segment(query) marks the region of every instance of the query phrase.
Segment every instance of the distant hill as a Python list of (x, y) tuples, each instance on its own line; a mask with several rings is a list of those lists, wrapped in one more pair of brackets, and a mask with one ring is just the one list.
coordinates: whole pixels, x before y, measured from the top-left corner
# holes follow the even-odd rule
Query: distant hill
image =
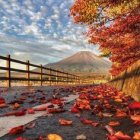
[(61, 70), (73, 73), (100, 73), (98, 74), (103, 73), (108, 73), (109, 70), (111, 66), (111, 62), (108, 61), (103, 59), (103, 58), (97, 56), (93, 53), (88, 51), (81, 51), (69, 57), (55, 63), (51, 63), (44, 66), (46, 67), (50, 67), (52, 68)]

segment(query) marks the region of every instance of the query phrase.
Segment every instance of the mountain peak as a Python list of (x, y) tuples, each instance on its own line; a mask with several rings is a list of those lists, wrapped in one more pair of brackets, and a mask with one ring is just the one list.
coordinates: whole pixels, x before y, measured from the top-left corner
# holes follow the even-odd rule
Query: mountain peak
[(89, 55), (93, 55), (97, 56), (95, 54), (90, 51), (82, 50), (84, 51), (80, 51), (75, 54), (75, 55), (80, 54), (85, 54)]
[(104, 60), (104, 59), (99, 57), (93, 53), (89, 51), (80, 51), (73, 55), (58, 62), (54, 63), (52, 63), (45, 66), (50, 67), (52, 67), (53, 68), (75, 73), (82, 72), (86, 73), (86, 72), (90, 73), (88, 72), (97, 73), (108, 73), (109, 68), (110, 70), (111, 64), (109, 61)]

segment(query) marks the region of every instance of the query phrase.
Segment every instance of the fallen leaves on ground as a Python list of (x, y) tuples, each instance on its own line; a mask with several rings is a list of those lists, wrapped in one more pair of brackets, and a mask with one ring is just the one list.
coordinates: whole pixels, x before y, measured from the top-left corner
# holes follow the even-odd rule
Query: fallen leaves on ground
[(4, 108), (8, 106), (7, 105), (5, 99), (2, 97), (0, 97), (0, 108)]
[(5, 116), (18, 116), (16, 117), (20, 116), (24, 116), (26, 114), (26, 110), (24, 108), (23, 110), (15, 111), (10, 112), (0, 115), (4, 117)]
[(108, 139), (111, 140), (132, 140), (132, 139), (129, 135), (125, 134), (124, 133), (120, 131), (116, 132), (114, 130), (111, 126), (107, 125), (106, 124), (105, 129), (108, 131), (109, 135), (107, 135)]
[(20, 126), (12, 128), (9, 132), (9, 134), (13, 135), (22, 133), (25, 129), (23, 125)]
[(105, 128), (108, 132), (110, 135), (114, 135), (115, 133), (114, 129), (110, 126), (108, 125), (106, 125)]
[(131, 115), (131, 120), (133, 120), (134, 124), (139, 125), (140, 125), (140, 115)]
[[(37, 111), (46, 111), (46, 114), (43, 116), (48, 116), (53, 114), (54, 113), (62, 113), (66, 111), (69, 109), (65, 109), (65, 102), (62, 97), (59, 97), (60, 93), (64, 90), (65, 92), (70, 91), (80, 95), (79, 96), (70, 107), (70, 111), (74, 116), (78, 116), (76, 118), (81, 120), (79, 121), (85, 125), (88, 125), (96, 127), (98, 127), (99, 124), (108, 131), (107, 139), (112, 140), (132, 140), (132, 138), (127, 134), (126, 134), (122, 132), (126, 132), (122, 130), (124, 124), (119, 120), (127, 119), (132, 120), (132, 124), (140, 125), (140, 102), (133, 101), (131, 97), (126, 95), (112, 87), (105, 84), (101, 84), (103, 85), (94, 86), (76, 87), (58, 90), (57, 88), (53, 93), (52, 98), (48, 98), (48, 99), (44, 96), (42, 91), (42, 97), (37, 97), (34, 95), (34, 91), (30, 93), (23, 93), (20, 97), (20, 99), (16, 99), (8, 104), (14, 106), (13, 110), (18, 109), (17, 111), (10, 112), (3, 115), (4, 116), (22, 116), (28, 114), (33, 114)], [(27, 101), (30, 105), (35, 103), (37, 102), (42, 104), (47, 102), (51, 104), (49, 105), (43, 105), (37, 108), (34, 108), (30, 107), (26, 109), (20, 109), (20, 108), (24, 102), (27, 98), (31, 98), (31, 100)], [(76, 125), (70, 120), (69, 120), (61, 118), (59, 120), (59, 124), (63, 126), (68, 125)], [(56, 134), (49, 134), (48, 137), (49, 140), (57, 140), (62, 139), (62, 137)], [(140, 140), (140, 132), (134, 132), (134, 134), (133, 139), (138, 140)], [(6, 104), (4, 98), (0, 98), (0, 106), (4, 106)], [(27, 128), (26, 124), (24, 127), (24, 130), (31, 128), (35, 126), (34, 122), (33, 124), (29, 124)], [(19, 133), (24, 131), (20, 131), (20, 127), (18, 128), (13, 128), (13, 133)], [(88, 119), (83, 115), (86, 111), (87, 112), (91, 114), (90, 119)], [(104, 118), (105, 119), (110, 119), (109, 123), (108, 121), (104, 122)], [(43, 137), (40, 137), (40, 140), (44, 140)], [(116, 127), (114, 126), (119, 126), (121, 123), (121, 127)], [(44, 137), (47, 139), (47, 136)]]
[(119, 140), (116, 136), (112, 135), (107, 135), (108, 140)]
[(71, 112), (74, 113), (80, 113), (80, 111), (75, 105), (71, 108)]
[(119, 126), (120, 124), (120, 122), (116, 121), (112, 121), (107, 124), (110, 126)]
[(130, 103), (128, 107), (131, 109), (140, 109), (140, 102), (137, 102), (135, 101), (131, 103), (131, 105)]
[(88, 119), (82, 118), (80, 119), (83, 124), (87, 124), (91, 125), (95, 127), (99, 125), (99, 123), (93, 121)]
[(62, 113), (66, 111), (67, 110), (65, 110), (61, 108), (49, 108), (51, 109), (47, 109), (47, 112), (51, 114), (52, 113)]
[(115, 136), (120, 140), (132, 140), (132, 138), (126, 134), (122, 133), (124, 132), (119, 131), (115, 133), (114, 136)]
[(20, 104), (19, 103), (15, 103), (10, 107), (14, 110), (15, 110), (19, 108), (20, 108)]
[(67, 125), (72, 125), (72, 121), (70, 120), (63, 119), (59, 119), (59, 124), (62, 125), (66, 126)]
[(0, 104), (0, 108), (4, 108), (8, 107), (7, 104), (3, 103), (4, 104)]
[(5, 103), (5, 99), (2, 97), (0, 97), (0, 104), (4, 104)]
[[(35, 122), (31, 122), (31, 123), (25, 125), (21, 125), (13, 128), (9, 131), (9, 134), (14, 135), (19, 134), (23, 132), (27, 129), (30, 129), (35, 127), (36, 123)], [(20, 138), (21, 138), (21, 137), (20, 136)]]
[(47, 140), (63, 140), (63, 139), (60, 135), (56, 134), (48, 134), (47, 138), (49, 139)]
[(52, 99), (51, 102), (53, 104), (60, 105), (58, 106), (63, 106), (64, 104), (63, 100), (61, 99)]
[(133, 140), (140, 140), (140, 132), (134, 132)]
[(119, 111), (119, 109), (116, 113), (115, 117), (119, 118), (123, 118), (127, 117), (127, 116), (126, 112), (122, 111)]
[(30, 109), (27, 109), (28, 114), (35, 114), (35, 110), (32, 108), (28, 108)]
[(78, 135), (76, 136), (76, 140), (86, 140), (87, 139), (85, 135), (83, 134)]

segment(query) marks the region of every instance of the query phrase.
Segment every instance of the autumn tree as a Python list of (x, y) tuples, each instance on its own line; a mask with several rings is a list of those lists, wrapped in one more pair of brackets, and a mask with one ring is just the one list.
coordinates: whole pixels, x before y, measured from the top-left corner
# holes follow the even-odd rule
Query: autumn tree
[(87, 35), (89, 39), (89, 42), (95, 44), (99, 44), (101, 52), (103, 53), (102, 56), (108, 56), (111, 61), (113, 62), (111, 71), (112, 75), (116, 75), (128, 68), (132, 64), (140, 59), (140, 5), (140, 0), (75, 0), (74, 4), (71, 8), (71, 15), (73, 16), (75, 23), (87, 24), (85, 25), (89, 26), (89, 29)]

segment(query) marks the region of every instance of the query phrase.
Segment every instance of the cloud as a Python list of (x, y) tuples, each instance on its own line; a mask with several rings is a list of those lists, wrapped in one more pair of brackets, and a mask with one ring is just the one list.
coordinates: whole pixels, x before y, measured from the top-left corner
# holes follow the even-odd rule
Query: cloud
[(95, 52), (93, 53), (98, 53), (97, 49), (91, 45), (87, 44), (87, 40), (83, 34), (87, 29), (87, 28), (81, 25), (75, 25), (73, 22), (71, 17), (69, 17), (69, 7), (73, 4), (74, 0), (38, 0), (34, 1), (30, 0), (12, 0), (8, 1), (0, 0), (0, 55), (12, 54), (10, 55), (17, 59), (22, 59), (26, 61), (28, 59), (35, 63), (40, 63), (44, 64), (57, 61), (64, 58), (69, 56), (81, 50), (89, 50)]

